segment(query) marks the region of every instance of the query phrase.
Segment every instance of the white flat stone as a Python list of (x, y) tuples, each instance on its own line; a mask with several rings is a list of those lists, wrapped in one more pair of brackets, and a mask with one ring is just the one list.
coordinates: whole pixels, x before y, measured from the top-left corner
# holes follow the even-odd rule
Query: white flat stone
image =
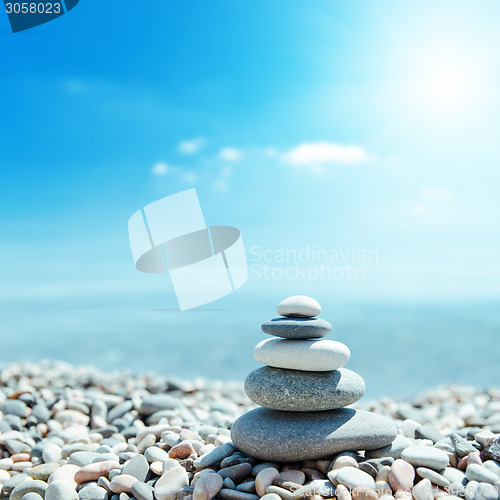
[(342, 367), (349, 361), (350, 355), (350, 350), (346, 345), (338, 341), (326, 340), (300, 340), (272, 338), (260, 342), (254, 349), (253, 354), (255, 359), (259, 362), (272, 367), (304, 371), (328, 371), (335, 370)]
[(282, 316), (293, 317), (313, 317), (318, 316), (321, 312), (321, 305), (313, 298), (301, 295), (297, 295), (288, 298), (279, 303), (277, 310), (278, 314)]

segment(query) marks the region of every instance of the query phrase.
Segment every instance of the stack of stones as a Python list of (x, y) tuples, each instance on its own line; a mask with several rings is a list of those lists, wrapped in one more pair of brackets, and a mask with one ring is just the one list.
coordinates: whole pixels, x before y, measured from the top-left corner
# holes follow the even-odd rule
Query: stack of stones
[(254, 359), (266, 365), (250, 373), (245, 382), (245, 391), (250, 399), (261, 407), (247, 412), (234, 422), (230, 436), (237, 447), (251, 456), (265, 460), (280, 461), (296, 461), (317, 459), (339, 452), (351, 450), (372, 450), (388, 445), (396, 438), (397, 427), (391, 420), (373, 413), (345, 407), (361, 399), (365, 391), (365, 383), (360, 375), (343, 367), (350, 359), (350, 351), (345, 344), (335, 341), (322, 339), (331, 331), (331, 326), (326, 320), (317, 318), (321, 311), (320, 304), (309, 296), (294, 296), (282, 301), (276, 311), (282, 316), (262, 323), (262, 331), (274, 337), (259, 343), (254, 350)]

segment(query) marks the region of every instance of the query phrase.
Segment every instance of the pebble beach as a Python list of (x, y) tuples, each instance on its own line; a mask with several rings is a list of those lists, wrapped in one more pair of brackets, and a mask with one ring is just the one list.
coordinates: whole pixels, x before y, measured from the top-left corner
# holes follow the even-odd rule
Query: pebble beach
[(396, 400), (385, 397), (371, 401), (359, 401), (354, 407), (388, 417), (397, 427), (397, 437), (389, 446), (365, 452), (353, 449), (317, 459), (298, 462), (268, 462), (251, 457), (237, 449), (231, 441), (230, 430), (235, 419), (256, 406), (245, 395), (242, 382), (224, 382), (199, 379), (187, 380), (150, 374), (138, 375), (127, 372), (106, 373), (93, 367), (74, 367), (62, 362), (47, 362), (12, 364), (2, 370), (0, 376), (0, 481), (2, 498), (16, 500), (106, 500), (197, 500), (217, 498), (229, 500), (293, 500), (303, 498), (374, 499), (412, 498), (419, 500), (440, 498), (476, 500), (499, 498), (500, 474), (500, 389), (453, 385), (432, 388), (410, 399)]

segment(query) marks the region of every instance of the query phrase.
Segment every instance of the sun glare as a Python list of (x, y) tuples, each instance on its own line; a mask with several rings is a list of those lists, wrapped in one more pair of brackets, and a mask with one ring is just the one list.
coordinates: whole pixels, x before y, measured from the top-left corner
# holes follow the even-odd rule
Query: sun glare
[(466, 71), (462, 68), (439, 68), (429, 74), (425, 86), (426, 93), (431, 97), (444, 104), (458, 103), (467, 99), (470, 95), (471, 87)]
[(465, 53), (460, 54), (454, 53), (433, 53), (429, 50), (413, 60), (411, 91), (414, 97), (414, 103), (421, 112), (429, 113), (436, 117), (440, 116), (453, 120), (457, 114), (468, 113), (478, 107), (483, 96), (485, 85), (484, 70), (479, 59)]

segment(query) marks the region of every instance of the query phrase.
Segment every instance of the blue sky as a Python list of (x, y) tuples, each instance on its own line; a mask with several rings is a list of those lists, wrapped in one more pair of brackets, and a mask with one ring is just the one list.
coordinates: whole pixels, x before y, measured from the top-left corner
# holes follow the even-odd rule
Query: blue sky
[(306, 290), (314, 296), (398, 300), (497, 299), (500, 293), (499, 228), (500, 35), (497, 24), (500, 6), (497, 1), (358, 2), (256, 0), (251, 2), (151, 0), (147, 2), (82, 0), (73, 11), (50, 23), (22, 33), (10, 34), (6, 15), (0, 14), (2, 112), (0, 116), (1, 293), (4, 300), (58, 302), (73, 297), (89, 297), (103, 305), (126, 294), (142, 296), (162, 290), (157, 300), (175, 308), (175, 299), (168, 278), (144, 275), (134, 269), (128, 244), (127, 219), (143, 205), (183, 189), (196, 187), (208, 223), (233, 225), (241, 229), (247, 251), (319, 249), (378, 251), (378, 261), (366, 264), (364, 279), (315, 282), (251, 279), (237, 294), (242, 301), (269, 293), (272, 298)]

